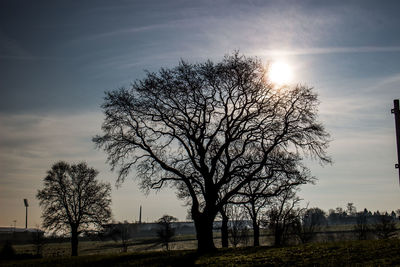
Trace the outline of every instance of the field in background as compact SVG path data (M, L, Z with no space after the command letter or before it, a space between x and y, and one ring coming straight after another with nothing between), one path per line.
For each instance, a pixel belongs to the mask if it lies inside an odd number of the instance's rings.
M356 240L355 235L353 231L354 225L336 225L324 228L316 236L313 241L319 243L325 243ZM114 241L79 241L79 255L115 254L122 253L122 246L120 241ZM71 244L67 240L64 242L44 244L43 253L43 258L54 257L63 257L70 256L71 252ZM139 252L160 251L164 250L162 246L156 243L155 238L143 238L135 240L130 240L128 250L128 252ZM170 250L195 250L197 247L197 243L195 235L178 235L170 245ZM26 245L15 245L13 246L18 254L35 254L36 247L30 243ZM265 230L261 230L260 244L263 246L273 246L273 237ZM220 232L214 232L214 242L217 247L221 248ZM250 230L247 243L243 243L238 246L251 246L253 241L252 238L252 233ZM296 243L292 241L292 245L296 245Z
M221 249L214 253L198 256L194 250L178 250L167 252L162 251L144 252L133 252L120 254L96 255L89 255L74 257L53 257L41 259L14 261L6 261L0 262L1 266L118 266L338 266L342 265L349 266L389 266L400 265L400 239L390 239L388 240L348 241L324 243L316 243L280 248L262 247L252 248L254 247Z

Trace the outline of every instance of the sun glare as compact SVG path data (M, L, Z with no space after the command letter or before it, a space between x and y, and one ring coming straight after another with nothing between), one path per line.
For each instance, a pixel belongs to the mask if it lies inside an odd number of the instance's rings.
M290 66L287 63L283 62L275 62L271 64L269 71L269 78L271 82L278 85L282 85L290 83L292 80L292 70Z

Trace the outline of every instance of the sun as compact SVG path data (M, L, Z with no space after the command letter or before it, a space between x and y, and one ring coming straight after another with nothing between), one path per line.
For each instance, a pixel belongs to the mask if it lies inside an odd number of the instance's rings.
M286 63L281 61L278 61L271 64L269 70L269 78L272 83L279 85L284 85L290 83L292 80L292 70L290 66Z

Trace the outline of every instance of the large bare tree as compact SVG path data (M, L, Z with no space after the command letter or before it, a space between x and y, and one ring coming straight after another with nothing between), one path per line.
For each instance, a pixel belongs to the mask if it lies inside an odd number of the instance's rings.
M71 164L61 161L54 164L44 179L44 188L37 193L37 197L43 210L42 218L44 227L54 232L70 233L71 237L71 252L72 256L77 256L78 252L78 235L85 231L100 228L111 219L111 188L110 184L97 181L96 177L98 173L95 169L88 167L86 163Z
M328 144L328 135L321 124L317 121L317 96L312 89L305 86L287 87L277 87L268 82L267 68L257 59L250 58L234 53L215 65L212 61L196 64L190 64L182 61L176 68L162 69L157 73L148 73L144 79L136 81L130 89L118 89L107 93L102 107L106 116L102 126L104 134L93 139L96 144L107 152L109 161L113 168L119 169L118 181L122 183L134 167L144 189L158 189L167 184L177 189L179 197L187 199L191 206L191 213L197 233L198 251L203 252L215 249L212 230L215 217L224 205L246 185L258 179L267 179L271 177L271 159L279 152L306 153L324 162L330 162L325 152Z

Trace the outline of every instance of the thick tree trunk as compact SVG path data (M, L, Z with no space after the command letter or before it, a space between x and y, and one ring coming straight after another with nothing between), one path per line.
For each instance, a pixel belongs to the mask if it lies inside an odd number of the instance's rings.
M78 232L76 227L71 227L71 256L77 256L78 254Z
M201 254L214 251L216 250L216 248L213 241L213 225L214 217L213 216L206 213L202 213L194 214L192 212L193 219L195 224L197 241L198 241L198 252Z
M228 239L228 223L229 219L226 215L226 214L221 212L222 219L221 226L221 239L222 247L227 248L229 246Z
M254 240L253 245L255 246L259 246L260 244L259 240L260 236L260 228L256 218L254 219L253 220L253 242Z
M279 226L275 228L275 234L274 232L275 240L274 245L277 246L281 246L282 244L283 230Z

